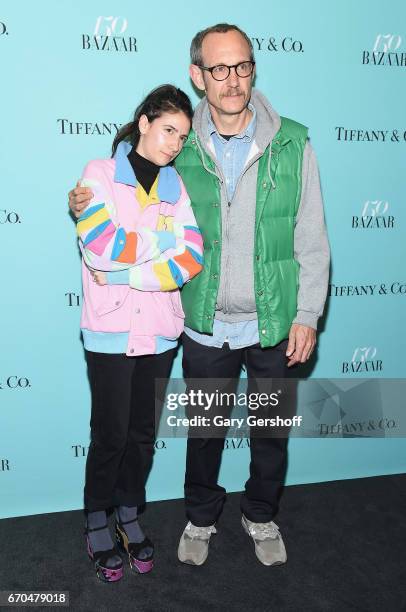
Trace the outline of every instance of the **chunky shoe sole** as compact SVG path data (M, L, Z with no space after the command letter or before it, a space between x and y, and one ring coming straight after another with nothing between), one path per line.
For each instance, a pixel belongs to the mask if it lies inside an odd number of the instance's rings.
M141 574L149 573L153 569L154 565L154 561L152 557L145 560L139 559L133 556L128 550L129 543L127 535L116 527L116 539L118 548L128 557L129 564L130 568L134 573Z
M99 561L94 561L94 555L92 551L90 545L88 537L87 539L87 551L89 558L94 564L95 569L97 577L103 582L115 582L120 580L123 576L123 566L115 569L105 567L101 565Z

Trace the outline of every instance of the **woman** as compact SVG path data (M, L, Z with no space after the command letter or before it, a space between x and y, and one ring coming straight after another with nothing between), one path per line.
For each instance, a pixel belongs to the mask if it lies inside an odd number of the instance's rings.
M93 199L78 220L77 229L82 256L83 302L81 325L92 397L91 440L87 461L84 497L88 554L93 561L99 578L108 582L119 580L123 573L122 561L108 528L106 510L113 505L116 509L116 539L119 546L128 555L130 567L138 573L151 571L153 564L153 546L138 524L138 508L145 503L145 484L152 462L155 426L155 378L169 378L178 337L183 329L184 316L178 289L202 269L202 242L184 185L171 163L181 149L189 131L193 112L189 98L173 85L163 85L150 93L136 110L133 121L122 128L114 140L112 159L90 161L84 170L82 185L92 188Z

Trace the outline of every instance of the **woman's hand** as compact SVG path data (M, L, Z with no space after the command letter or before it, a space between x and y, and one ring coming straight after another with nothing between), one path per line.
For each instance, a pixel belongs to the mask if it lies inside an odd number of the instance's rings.
M100 286L106 285L107 283L107 276L105 272L93 270L90 270L94 282L95 282Z

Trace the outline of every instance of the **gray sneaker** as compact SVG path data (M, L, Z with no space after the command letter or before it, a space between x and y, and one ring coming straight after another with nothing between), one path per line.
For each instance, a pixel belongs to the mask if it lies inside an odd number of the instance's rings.
M178 550L178 557L181 562L193 565L201 565L206 561L208 554L208 550L211 534L217 533L215 526L213 525L206 527L198 527L194 525L189 521L180 539Z
M281 565L287 561L287 555L283 540L278 527L275 523L271 521L266 523L255 523L249 520L242 514L242 525L247 534L253 539L255 546L255 552L257 557L263 564L268 566L277 565Z

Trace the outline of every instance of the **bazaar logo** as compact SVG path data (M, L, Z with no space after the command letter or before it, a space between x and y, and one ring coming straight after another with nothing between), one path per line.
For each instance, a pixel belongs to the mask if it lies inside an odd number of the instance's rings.
M389 205L388 201L378 200L369 200L364 203L360 216L352 216L352 220L351 227L354 229L393 229L395 226L395 218L393 215L387 214L389 210Z
M99 16L97 18L93 34L82 34L82 49L88 51L117 52L137 52L137 39L133 36L125 36L128 26L128 21L126 17L118 16Z
M351 362L342 362L342 373L352 373L379 372L383 371L383 360L375 359L377 352L377 347L357 347L354 351Z
M375 41L372 51L368 51L364 50L362 53L362 65L385 66L406 67L406 52L398 51L402 43L402 37L398 34L378 34Z
M10 471L10 463L8 459L0 459L0 472Z
M224 447L222 447L226 450L234 450L238 449L249 448L250 446L250 440L247 438L226 438L224 441Z

